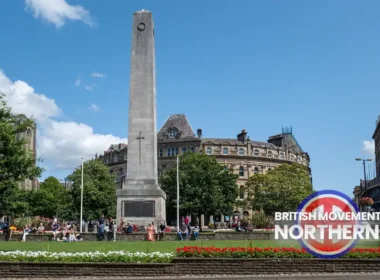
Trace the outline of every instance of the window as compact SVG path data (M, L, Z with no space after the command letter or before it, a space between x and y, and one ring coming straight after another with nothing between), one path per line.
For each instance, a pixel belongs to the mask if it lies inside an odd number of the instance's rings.
M228 170L228 166L226 164L224 167L225 172L226 171Z
M273 155L272 151L268 151L267 157L268 156L270 159L271 157L272 159Z
M206 149L206 153L207 155L211 155L212 153L212 148L211 147L207 147Z
M240 199L244 199L244 187L242 186L240 186Z
M163 149L159 149L159 157L162 157L163 155Z
M158 172L158 177L161 177L162 175L162 170L159 169Z
M284 159L284 153L282 152L280 152L279 158L282 159Z
M118 162L118 156L116 153L113 157L114 162Z
M172 139L176 137L178 133L178 129L174 128L173 128L169 130L168 134L169 138L173 138Z
M240 156L244 156L245 155L245 151L244 148L239 148L239 154Z
M184 155L187 151L187 148L186 147L182 147L182 152Z
M195 147L194 146L190 146L192 147L190 148L192 152L195 152Z
M268 171L272 170L271 166L270 168L269 166Z
M167 148L167 155L168 157L177 156L178 154L178 147L173 147L171 148Z
M254 174L259 174L259 169L260 168L256 167L254 169Z
M242 165L239 169L239 175L240 177L244 177L244 168Z
M298 162L302 162L302 157L300 155L298 158Z
M254 151L254 156L259 156L259 151L260 150L256 149Z
M228 155L228 148L224 147L226 148L223 148L223 155Z

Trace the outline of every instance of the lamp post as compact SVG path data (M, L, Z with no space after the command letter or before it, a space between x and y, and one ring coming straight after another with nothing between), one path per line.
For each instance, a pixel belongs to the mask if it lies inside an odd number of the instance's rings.
M82 233L83 227L83 169L84 165L83 158L82 159L82 164L81 181L81 197L80 204L81 202L80 209L80 233Z
M357 158L354 160L358 161L362 161L364 170L364 184L365 192L365 196L367 196L367 184L366 169L366 161L372 161L372 159L365 159Z
M179 156L177 156L177 234L179 231Z

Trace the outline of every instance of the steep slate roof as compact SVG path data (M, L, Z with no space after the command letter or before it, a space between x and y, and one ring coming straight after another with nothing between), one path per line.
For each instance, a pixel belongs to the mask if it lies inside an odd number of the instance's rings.
M244 146L247 144L243 142L236 139L226 138L202 138L202 144L205 143L210 142L214 144L222 144L227 143L225 144L240 145ZM274 148L280 148L275 145L270 143L258 141L250 141L253 147L260 147L265 148L263 147Z
M185 115L183 114L176 114L174 115L170 115L158 133L157 136L158 141L163 140L167 140L167 136L166 135L168 131L172 128L177 128L181 134L181 139L185 140L185 138L190 140L195 138L195 136L194 132L189 123ZM173 139L177 141L179 140L177 139Z

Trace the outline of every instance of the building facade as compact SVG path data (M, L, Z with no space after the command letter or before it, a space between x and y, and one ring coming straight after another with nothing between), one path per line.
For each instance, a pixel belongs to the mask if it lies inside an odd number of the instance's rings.
M254 141L249 138L247 131L243 130L234 138L204 138L202 129L197 129L195 134L184 114L170 115L157 134L158 156L158 177L162 176L166 170L170 168L176 164L176 156L184 153L189 150L196 153L204 153L211 156L215 156L218 162L231 170L238 175L237 183L241 190L238 199L244 199L246 195L243 190L248 178L255 174L264 174L268 171L277 166L284 163L295 162L303 165L309 167L309 173L311 178L310 159L308 153L304 152L300 146L292 133L292 129L283 129L281 133L270 137L266 142L258 141ZM127 144L120 143L112 145L100 158L110 168L110 172L115 173L117 177L116 180L117 187L121 188L125 180L127 172ZM251 211L247 209L236 209L233 215L232 219L239 219L250 215ZM214 219L224 220L224 215Z
M380 211L380 114L376 122L376 126L372 137L374 141L375 149L375 162L376 176L372 179L365 182L361 179L360 185L354 188L354 192L355 201L358 203L361 197L365 196L369 196L373 199L375 203L372 207L375 211ZM367 189L367 194L365 193Z
M37 160L37 126L34 122L34 126L26 131L27 132L17 134L16 136L18 140L26 139L26 141L25 148L33 152L35 163ZM38 178L35 178L31 179L27 179L22 182L19 183L19 185L20 189L27 190L34 190L38 188L39 187L39 183ZM25 118L27 117L23 115L19 115L18 118Z

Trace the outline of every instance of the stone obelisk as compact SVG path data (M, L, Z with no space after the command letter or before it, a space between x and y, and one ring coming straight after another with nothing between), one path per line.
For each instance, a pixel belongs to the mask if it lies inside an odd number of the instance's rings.
M125 222L129 222L138 225L146 225L150 222L155 222L156 226L159 222L166 220L165 200L167 196L158 184L157 167L157 143L156 120L156 81L154 31L154 27L152 13L146 10L141 10L133 14L131 68L130 77L129 117L128 136L127 169L127 177L122 189L117 190L117 220L123 217Z

